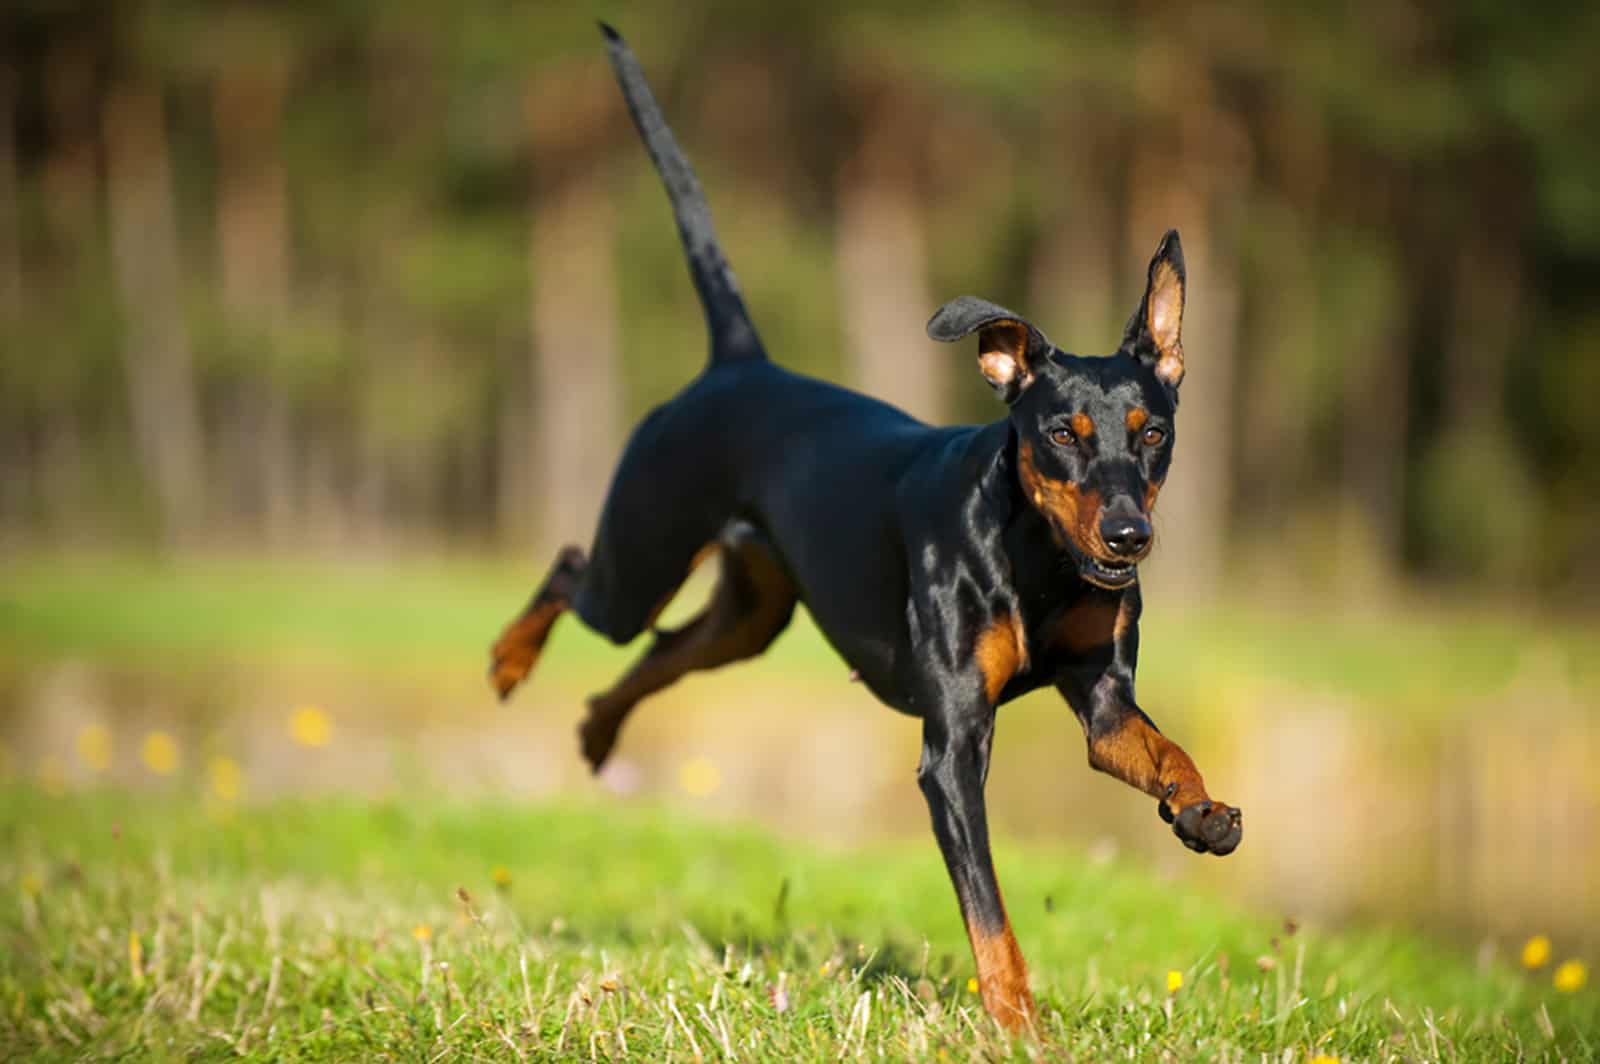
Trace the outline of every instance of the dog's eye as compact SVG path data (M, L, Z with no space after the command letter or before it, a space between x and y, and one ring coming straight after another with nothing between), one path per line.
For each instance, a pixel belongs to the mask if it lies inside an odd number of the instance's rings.
M1056 445L1064 447L1073 445L1077 439L1076 435L1068 428L1063 427L1059 427L1052 430L1050 434L1050 438Z
M1153 447L1157 446L1165 440L1166 434L1161 428L1151 427L1144 430L1142 436L1142 440L1145 445L1149 447Z

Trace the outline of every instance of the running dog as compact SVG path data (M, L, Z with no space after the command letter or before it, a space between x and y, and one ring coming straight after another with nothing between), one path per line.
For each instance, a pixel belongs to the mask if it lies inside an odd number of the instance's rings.
M1030 1029L1036 1009L992 864L984 792L998 706L1045 685L1055 685L1084 727L1090 765L1150 795L1181 841L1196 852L1226 855L1241 842L1241 811L1211 798L1192 759L1158 729L1133 698L1141 601L1136 567L1153 545L1150 516L1172 459L1179 388L1186 370L1181 331L1187 277L1177 232L1166 233L1149 264L1146 290L1114 355L1069 356L1023 316L965 295L938 309L926 328L934 340L953 342L977 334L977 370L1007 406L1006 417L986 426L933 427L871 397L787 371L768 359L715 235L707 203L632 53L613 29L602 26L612 64L636 126L666 185L710 332L709 365L679 395L651 412L635 430L615 471L591 549L565 548L529 604L493 645L491 680L503 699L530 673L556 619L570 609L591 629L622 645L653 628L652 645L613 688L591 699L580 733L583 755L598 772L637 703L687 674L758 656L781 634L802 600L829 642L879 700L923 722L922 753L917 775L968 931L985 1008L1008 1030ZM658 630L655 620L699 561L715 552L721 574L705 610L678 629Z

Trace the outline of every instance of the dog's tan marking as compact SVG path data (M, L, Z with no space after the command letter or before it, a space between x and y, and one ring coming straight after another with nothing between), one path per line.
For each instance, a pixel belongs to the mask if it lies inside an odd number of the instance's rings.
M554 599L534 600L517 618L507 625L492 647L491 683L502 700L531 672L541 652L555 621L567 607L566 601Z
M986 696L991 703L996 702L1011 678L1026 667L1027 655L1024 627L1016 614L1008 614L995 620L979 634L974 649L974 656L983 677Z
M1052 644L1072 652L1083 652L1112 644L1119 633L1122 609L1118 602L1095 596L1075 605L1060 615L1052 627Z
M1160 355L1155 368L1156 376L1174 388L1180 384L1185 372L1184 357L1181 339L1181 326L1185 295L1183 282L1168 261L1163 260L1155 266L1150 279L1147 302L1147 326Z
M1035 1022L1036 1008L1028 983L1027 967L1008 918L999 932L987 931L970 918L966 922L975 963L980 994L986 1010L1006 1030L1016 1032L1026 1030Z
M1133 596L1124 594L1121 599L1113 627L1113 639L1119 642L1123 639L1135 620L1133 602Z
M1148 421L1148 412L1142 407L1133 407L1127 412L1125 423L1127 430L1131 433L1139 432Z
M1020 382L1020 388L1026 388L1032 383L1033 373L1027 359L1029 332L1027 324L1011 319L1004 319L985 326L979 332L979 357L980 372L996 388L1003 388L1015 381Z
M1019 448L1019 474L1024 487L1037 508L1049 518L1054 534L1067 536L1083 552L1102 559L1109 558L1109 553L1099 535L1098 518L1102 503L1099 493L1081 492L1076 484L1051 478L1041 473L1036 465L1031 441L1024 440Z
M1156 503L1157 497L1163 485L1163 481L1153 480L1148 485L1144 505L1144 510L1147 516L1152 514Z
M1176 784L1176 790L1166 803L1174 813L1189 805L1209 799L1202 777L1190 756L1179 746L1165 737L1140 714L1130 713L1115 731L1090 741L1088 751L1090 765L1154 797L1163 798L1169 785Z
M1088 439L1095 434L1095 426L1093 420L1086 414L1080 412L1072 415L1070 422L1073 433L1080 439Z
M560 552L545 580L520 615L506 626L491 648L491 682L500 698L505 699L527 676L536 664L556 620L569 608L585 563L579 548L569 546Z
M980 372L994 385L1001 386L1008 384L1017 378L1018 372L1016 363L1008 357L998 354L991 353L979 355Z
M614 745L623 723L640 700L666 687L691 671L709 669L754 656L765 650L789 622L799 593L779 562L759 544L733 539L700 551L703 558L711 548L721 547L721 571L709 604L683 627L657 633L650 648L611 689L590 699L587 717L579 727L583 753L598 772Z

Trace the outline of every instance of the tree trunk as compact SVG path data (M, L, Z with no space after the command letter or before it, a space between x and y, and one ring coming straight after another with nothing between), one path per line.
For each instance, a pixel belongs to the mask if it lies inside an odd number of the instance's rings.
M1513 190L1490 187L1482 193L1483 199L1505 205L1498 216L1483 218L1468 228L1455 257L1451 312L1442 338L1444 430L1433 443L1429 464L1436 510L1433 532L1435 549L1462 574L1487 577L1505 585L1524 580L1536 565L1539 517L1534 500L1533 479L1511 430L1508 363L1517 330L1524 328L1524 267L1519 241L1522 227L1512 213L1519 198ZM1528 503L1474 508L1465 502L1469 494L1485 499L1524 500Z
M1188 277L1182 331L1187 367L1176 425L1177 451L1155 518L1158 540L1150 571L1163 589L1200 600L1214 594L1226 570L1228 519L1232 502L1232 443L1237 416L1235 400L1236 333L1239 301L1237 256L1229 243L1213 189L1228 187L1218 180L1227 161L1219 156L1237 134L1222 114L1209 105L1204 91L1191 84L1186 87L1185 108L1173 144L1153 133L1142 136L1135 154L1127 246L1138 265L1122 272L1140 277L1164 230L1175 227L1180 230ZM1170 69L1161 64L1156 72L1142 71L1141 77L1170 77ZM1137 293L1126 305L1137 307Z
M1175 223L1181 228L1189 282L1183 334L1188 370L1182 386L1182 406L1175 429L1180 443L1155 519L1160 544L1153 566L1163 586L1191 598L1207 598L1215 592L1225 574L1228 521L1232 498L1231 459L1235 419L1234 374L1238 294L1237 263L1230 248L1222 246L1204 203L1197 201L1159 213L1134 212L1145 220L1134 227L1152 251L1163 230L1162 225ZM1157 216L1171 219L1168 223L1155 222Z
M1266 587L1303 588L1307 550L1327 550L1324 511L1314 514L1314 525L1300 522L1318 500L1308 499L1307 486L1316 482L1312 443L1322 410L1316 400L1328 293L1324 288L1326 249L1323 206L1330 187L1342 187L1329 172L1332 153L1318 114L1297 96L1289 95L1263 104L1258 118L1265 185L1276 193L1264 191L1252 226L1267 257L1252 265L1258 280L1248 316L1252 333L1240 339L1239 400L1250 413L1237 421L1236 509L1242 519L1267 535L1301 549L1260 552L1252 557L1250 577Z
M1404 331L1393 299L1376 292L1360 319L1363 323L1342 337L1351 362L1345 367L1341 413L1341 452L1340 493L1335 561L1339 587L1348 601L1373 606L1387 597L1401 558L1404 531L1407 412L1410 399Z
M163 541L170 547L191 543L200 528L204 510L202 436L196 382L183 308L178 241L161 97L154 89L123 84L108 92L104 120L114 276L123 316L123 352L136 451L159 508Z
M42 169L43 206L50 239L48 259L55 267L39 281L50 289L33 294L39 305L59 305L71 312L91 296L75 280L96 267L102 236L98 227L100 180L97 164L98 123L95 83L95 55L89 47L69 35L51 48L45 59L43 85L49 146ZM85 370L52 377L50 393L41 396L36 418L30 500L52 519L68 522L83 506L89 468L96 450L114 446L114 441L82 424L77 400L97 386ZM21 283L19 260L18 297Z
M589 543L620 448L622 384L619 366L619 311L614 250L616 223L608 192L593 170L574 173L544 194L536 205L531 247L535 452L528 464L530 485L542 513L541 531L546 544Z
M1335 320L1328 329L1342 370L1339 493L1334 556L1338 589L1349 605L1372 609L1386 605L1393 598L1403 560L1406 518L1408 428L1411 405L1408 323L1406 319L1404 257L1409 244L1405 229L1416 220L1401 204L1393 174L1352 173L1351 164L1330 168L1325 155L1318 155L1317 170L1345 196L1355 195L1385 226L1388 236L1355 244L1347 259L1339 264L1339 289L1322 294Z
M1253 331L1246 341L1253 363L1241 372L1240 391L1250 414L1237 422L1240 489L1238 501L1248 520L1275 536L1292 536L1296 518L1311 501L1306 494L1315 472L1310 463L1310 431L1316 408L1310 391L1314 384L1319 332L1318 264L1315 260L1317 239L1302 210L1285 209L1272 222L1271 260L1260 265L1264 286L1250 315ZM1270 551L1252 561L1252 576L1270 585L1294 586L1304 559L1289 552ZM1186 401L1179 419L1181 431L1190 407Z
M95 106L95 57L85 46L69 41L52 48L44 65L45 97L52 146L44 167L45 210L54 232L63 235L72 252L70 262L82 263L95 247L98 185L96 154L97 136Z
M536 447L530 425L536 412L528 378L528 361L522 342L512 343L503 339L497 345L495 364L496 467L495 502L496 534L501 545L523 548L540 533L540 517L534 505L535 477L529 473Z
M1507 412L1505 394L1507 379L1505 365L1514 332L1521 323L1523 271L1514 233L1506 231L1506 221L1473 226L1456 259L1457 275L1450 333L1446 336L1444 405L1447 423L1458 432L1490 431L1502 435Z
M947 411L949 355L926 339L925 324L934 307L925 278L927 263L926 238L910 155L904 148L898 110L883 106L872 118L855 157L842 168L839 181L836 232L840 304L854 386L930 423L938 423Z
M227 423L233 446L223 443L219 449L233 460L234 468L218 470L229 483L243 488L245 506L271 543L281 544L295 523L295 468L289 402L275 369L283 354L278 350L290 304L290 275L286 176L280 146L287 73L284 65L268 60L252 67L223 66L216 88L213 112L219 147L218 212L222 301L237 334L247 336L251 363L231 404L236 414Z
M22 306L15 124L17 78L13 67L0 65L0 335L14 337ZM32 454L18 409L18 397L13 395L0 428L0 511L0 538L14 532L31 494ZM0 338L0 359L19 359L16 343ZM6 372L5 377L16 381L19 371Z
M1115 222L1117 204L1110 184L1119 177L1106 164L1119 157L1093 115L1076 110L1053 129L1047 139L1047 155L1042 164L1051 178L1053 215L1046 219L1030 282L1029 308L1016 308L1033 316L1058 345L1073 353L1102 354L1114 350L1130 309L1116 305L1120 239Z
M17 76L13 67L0 67L0 322L12 323L18 320L22 305L22 274L19 223L20 218L17 174L16 137Z

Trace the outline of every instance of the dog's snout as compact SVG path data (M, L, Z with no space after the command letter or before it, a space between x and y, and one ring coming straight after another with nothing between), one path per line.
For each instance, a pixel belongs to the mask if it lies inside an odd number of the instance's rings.
M1100 525L1101 537L1111 552L1120 557L1133 557L1141 554L1149 545L1152 533L1151 525L1147 519L1141 516L1114 516L1104 518Z

